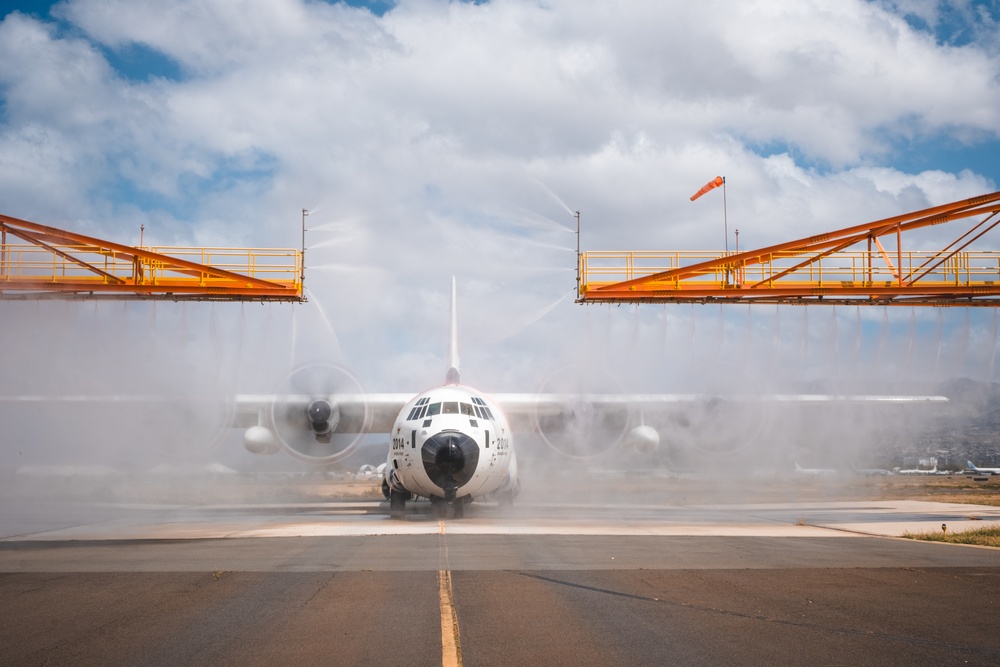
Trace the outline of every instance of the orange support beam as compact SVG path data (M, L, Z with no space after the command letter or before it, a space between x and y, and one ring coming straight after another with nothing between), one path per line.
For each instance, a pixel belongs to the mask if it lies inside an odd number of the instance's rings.
M0 299L123 299L304 301L302 285L302 251L293 249L182 248L178 247L162 248L132 247L0 214ZM24 242L20 244L8 243L10 236Z
M634 252L581 252L578 303L611 302L685 302L961 306L1000 306L1000 252L965 250L1000 223L1000 191L976 197L758 249L736 253ZM979 216L983 218L941 251L904 251L903 235L923 228ZM879 239L895 237L895 262ZM867 241L867 250L851 249Z

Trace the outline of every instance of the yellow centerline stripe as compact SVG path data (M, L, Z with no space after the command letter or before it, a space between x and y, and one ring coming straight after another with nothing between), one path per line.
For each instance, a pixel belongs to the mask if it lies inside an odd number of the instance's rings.
M439 562L442 569L438 571L439 585L439 596L441 613L442 663L443 667L461 667L462 663L460 638L457 614L454 607L450 568L447 550L447 544L444 539L445 531L445 520L439 520L439 534L441 538L439 545Z
M462 667L462 660L460 638L457 615L455 612L452 592L451 575L450 571L442 570L439 573L439 587L441 614L442 653L442 667Z

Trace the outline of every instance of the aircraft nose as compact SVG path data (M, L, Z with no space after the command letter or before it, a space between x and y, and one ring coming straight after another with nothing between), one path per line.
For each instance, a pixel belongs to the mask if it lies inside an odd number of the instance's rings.
M476 471L479 455L479 445L469 436L457 431L445 431L429 437L422 446L421 457L425 471L432 482L444 490L446 499L453 499L458 488L467 483Z

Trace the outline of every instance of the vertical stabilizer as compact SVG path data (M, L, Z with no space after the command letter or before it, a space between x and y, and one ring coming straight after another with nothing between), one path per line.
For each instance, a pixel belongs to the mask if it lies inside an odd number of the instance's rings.
M451 289L450 324L449 351L449 367L446 376L446 384L460 384L460 367L458 349L458 337L457 314L456 280L453 275Z

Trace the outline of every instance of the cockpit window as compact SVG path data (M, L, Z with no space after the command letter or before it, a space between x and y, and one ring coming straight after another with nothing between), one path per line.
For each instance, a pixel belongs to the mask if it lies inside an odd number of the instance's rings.
M427 416L432 416L437 415L441 413L441 403L433 403L428 406L427 412Z
M474 396L470 398L475 405L475 414L481 419L493 420L494 417L491 411L487 406L486 402L481 398Z
M459 414L459 406L458 402L454 401L450 401L446 402L443 402L443 414Z
M466 403L462 402L464 403L460 403L460 408L462 415L475 416L475 413L471 404Z

